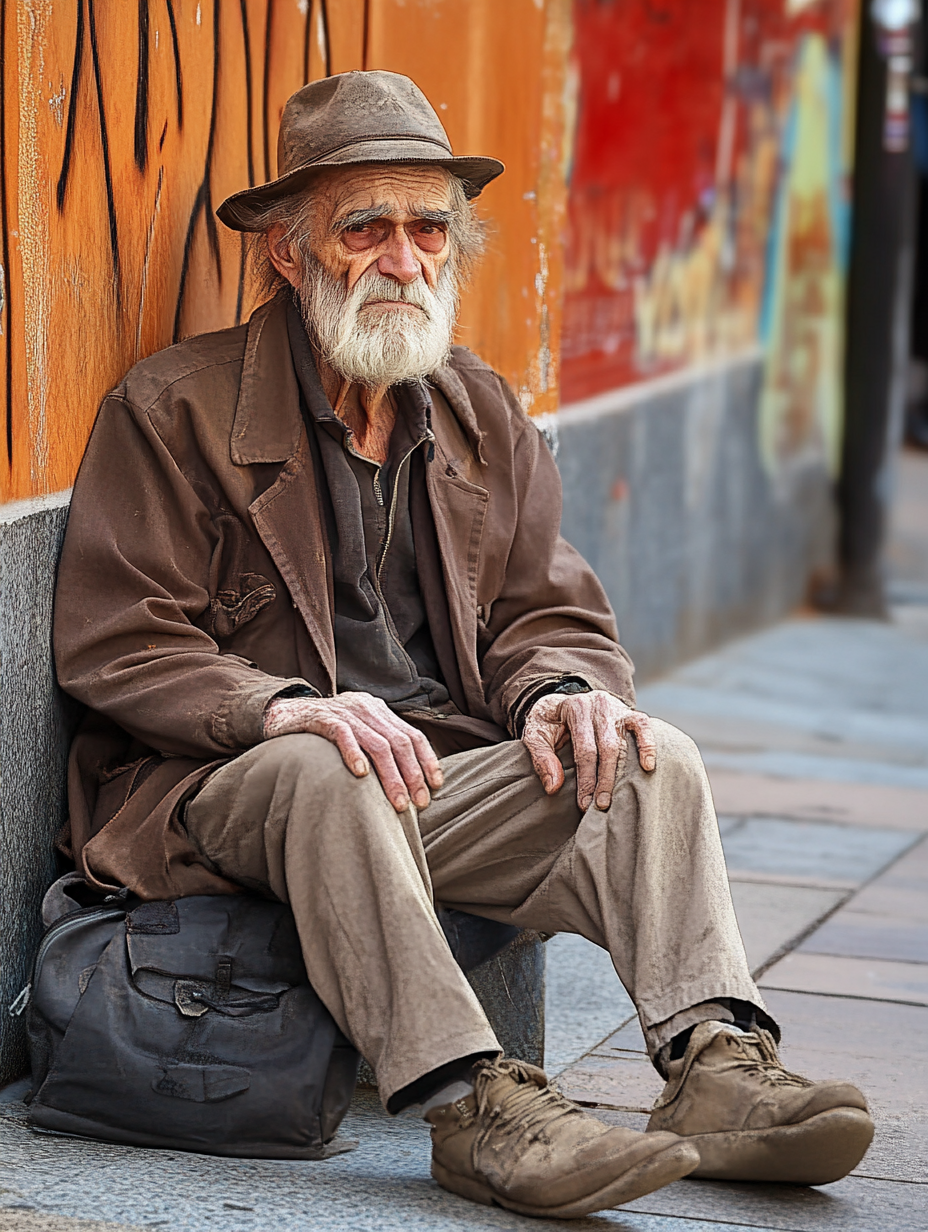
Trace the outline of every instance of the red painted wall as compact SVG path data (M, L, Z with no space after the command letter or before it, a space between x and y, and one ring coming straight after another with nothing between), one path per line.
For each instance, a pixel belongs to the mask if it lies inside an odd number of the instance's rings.
M838 50L857 12L853 0L574 0L577 114L570 184L566 287L562 343L562 401L568 403L756 340L767 256L766 247L778 178L779 145L790 102L797 49L806 33L819 32Z

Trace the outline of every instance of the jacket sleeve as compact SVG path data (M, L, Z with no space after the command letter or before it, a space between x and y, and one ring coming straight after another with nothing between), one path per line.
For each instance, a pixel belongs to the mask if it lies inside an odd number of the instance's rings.
M61 688L162 754L211 758L226 756L258 743L263 737L263 712L268 701L283 690L306 684L267 675L240 657L220 652L217 643L194 623L209 606L208 580L215 538L209 514L148 419L119 396L111 395L102 404L75 486L58 577L54 619L54 648Z
M560 535L562 493L559 473L539 430L516 405L512 413L519 431L513 450L514 479L517 491L517 509L513 540L502 589L490 608L486 629L491 640L481 664L487 700L495 721L518 735L524 720L524 698L551 690L561 682L580 681L618 696L629 705L634 705L633 668L629 657L619 644L614 614L602 586L591 567ZM506 385L501 382L507 401L516 401Z

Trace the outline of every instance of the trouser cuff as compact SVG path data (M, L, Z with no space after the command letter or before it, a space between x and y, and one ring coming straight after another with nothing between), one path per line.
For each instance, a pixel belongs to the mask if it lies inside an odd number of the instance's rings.
M704 1001L675 1014L665 1021L642 1029L651 1061L662 1077L667 1078L666 1062L669 1056L670 1046L675 1037L703 1022L712 1021L741 1025L748 1028L754 1023L770 1032L779 1043L780 1030L777 1024L763 1008L751 1002L725 997L716 1000Z

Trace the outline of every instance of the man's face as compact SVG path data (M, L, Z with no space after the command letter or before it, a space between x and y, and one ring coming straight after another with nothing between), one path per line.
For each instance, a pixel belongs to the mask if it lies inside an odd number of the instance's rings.
M432 167L382 167L377 165L328 170L314 183L308 230L297 251L286 250L283 238L267 234L273 263L298 289L305 321L327 361L345 378L372 387L423 378L445 361L450 346L457 308L457 281L454 274L449 230L454 214L447 173Z
M357 281L374 268L382 275L404 285L422 277L431 291L436 289L440 272L449 257L448 225L453 214L446 173L431 167L371 167L339 169L325 174L315 193L319 209L318 229L313 237L313 252L334 279L343 280L350 293ZM373 311L410 311L393 305L372 304Z

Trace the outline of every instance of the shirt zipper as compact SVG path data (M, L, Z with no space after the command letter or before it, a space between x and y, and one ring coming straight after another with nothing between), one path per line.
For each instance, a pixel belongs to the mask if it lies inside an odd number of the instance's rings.
M393 481L390 508L388 513L387 528L381 548L377 568L377 578L379 584L386 555L391 541L394 528L399 482L403 467L418 447L425 441L434 441L434 435L428 431L403 457L398 467Z

